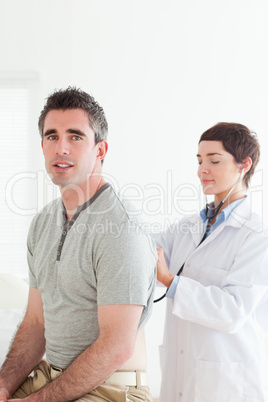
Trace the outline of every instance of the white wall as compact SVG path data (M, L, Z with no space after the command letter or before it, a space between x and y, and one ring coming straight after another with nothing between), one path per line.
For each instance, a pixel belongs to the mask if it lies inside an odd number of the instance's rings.
M110 126L109 135L110 150L105 165L105 171L113 177L126 194L136 196L141 193L143 198L136 203L145 211L145 218L152 226L155 222L161 226L183 214L182 210L199 210L202 204L197 197L200 191L195 175L197 166L195 157L197 140L203 131L218 121L236 121L244 124L257 131L262 147L262 157L254 189L258 194L257 207L262 214L262 194L267 203L267 168L264 162L267 158L268 64L267 51L268 25L268 6L266 0L202 0L112 0L0 0L0 67L2 71L36 71L39 75L36 104L33 118L36 122L45 97L55 88L76 85L93 94L105 109ZM164 315L163 306L157 306L147 329L149 352L149 369L153 394L158 395L160 376L157 357L157 344L161 342L163 322L158 316ZM33 171L44 168L37 129L33 128L31 142L33 158L30 167ZM180 191L178 203L174 205L173 198L176 194L176 189ZM192 203L183 202L182 196L192 196ZM2 146L4 145L4 133L0 133ZM267 221L267 212L263 211L264 217ZM160 185L163 190L160 196Z

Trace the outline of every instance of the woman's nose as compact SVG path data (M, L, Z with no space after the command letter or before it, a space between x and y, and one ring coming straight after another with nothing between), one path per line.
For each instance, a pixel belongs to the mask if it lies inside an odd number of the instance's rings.
M204 174L205 172L205 174L209 172L209 169L207 163L203 162L199 165L199 170L198 168L199 174Z

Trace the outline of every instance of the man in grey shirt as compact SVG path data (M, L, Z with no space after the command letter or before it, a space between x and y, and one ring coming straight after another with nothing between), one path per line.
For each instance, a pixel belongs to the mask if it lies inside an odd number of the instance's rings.
M107 123L103 110L92 96L78 89L69 87L65 90L56 91L49 96L39 118L39 127L47 172L61 191L61 198L52 202L36 215L32 222L28 237L28 258L30 285L27 311L14 339L0 374L0 400L6 401L10 398L31 401L122 401L140 400L151 401L146 375L146 354L143 327L151 312L155 280L156 253L150 237L145 233L140 223L129 214L129 209L125 202L119 198L112 187L106 182L102 173L102 164L107 151ZM47 360L42 360L45 352ZM29 376L34 369L34 375Z

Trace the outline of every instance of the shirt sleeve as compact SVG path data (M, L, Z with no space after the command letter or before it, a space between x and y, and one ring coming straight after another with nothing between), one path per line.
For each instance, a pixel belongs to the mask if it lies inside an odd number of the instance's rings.
M174 298L176 291L178 283L179 283L180 277L176 275L173 280L170 286L167 291L166 296L167 297L173 299L174 299Z
M36 278L34 274L34 261L33 263L34 257L33 258L34 249L33 251L34 248L32 238L33 240L33 221L32 223L29 230L27 241L27 255L28 267L29 281L29 285L34 288L37 288L37 283Z
M114 235L110 234L105 236L100 243L96 252L97 301L98 305L117 304L134 304L147 306L148 301L151 297L154 290L156 274L156 267L157 255L155 247L150 237L137 226L132 224L126 224L122 229L120 235Z

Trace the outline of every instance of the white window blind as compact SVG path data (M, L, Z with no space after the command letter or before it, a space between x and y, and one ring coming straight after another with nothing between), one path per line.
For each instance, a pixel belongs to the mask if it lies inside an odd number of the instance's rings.
M29 160L30 156L29 147L29 120L31 117L31 109L33 90L33 77L26 76L8 78L0 76L0 136L1 140L0 151L1 170L0 177L0 186L2 195L0 199L1 214L0 237L0 245L1 249L0 256L1 263L0 268L0 272L6 272L27 278L26 242L29 225L32 218L27 212L27 207L30 203L31 192L27 183L27 177L29 169Z

